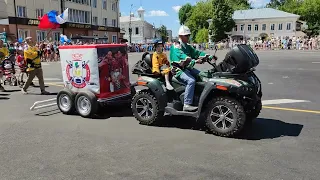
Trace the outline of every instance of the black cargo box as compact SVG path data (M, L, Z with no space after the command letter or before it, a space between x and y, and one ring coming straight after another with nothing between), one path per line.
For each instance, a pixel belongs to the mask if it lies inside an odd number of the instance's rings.
M256 67L259 63L259 59L258 57L252 49L252 48L247 45L243 44L239 44L241 45L237 45L230 50L226 55L225 59L219 64L217 68L219 71L228 72L239 74L248 72L250 69Z

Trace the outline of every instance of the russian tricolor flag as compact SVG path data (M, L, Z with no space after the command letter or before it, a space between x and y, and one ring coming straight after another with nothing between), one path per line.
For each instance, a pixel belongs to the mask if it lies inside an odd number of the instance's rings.
M41 29L55 29L60 27L60 24L63 24L68 21L68 7L62 14L58 15L58 12L54 10L53 10L49 12L39 19L40 20L39 27Z

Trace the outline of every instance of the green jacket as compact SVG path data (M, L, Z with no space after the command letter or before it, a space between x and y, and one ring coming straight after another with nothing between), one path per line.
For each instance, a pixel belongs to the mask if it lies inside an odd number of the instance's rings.
M170 59L171 71L176 77L180 76L185 69L192 69L194 66L198 58L205 57L207 54L204 52L196 50L192 45L188 44L183 45L179 43L173 43L170 49Z

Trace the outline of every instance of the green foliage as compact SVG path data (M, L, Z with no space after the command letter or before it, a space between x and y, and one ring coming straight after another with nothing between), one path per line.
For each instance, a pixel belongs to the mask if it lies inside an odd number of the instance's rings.
M213 12L212 0L208 0L210 1L201 1L196 4L193 8L192 14L190 15L185 24L187 26L190 28L192 34L191 35L192 39L195 39L195 37L198 31L203 28L207 28L209 27L209 23L207 21L209 18L210 20Z
M234 11L239 10L244 10L252 8L250 6L250 2L249 4L248 0L226 0L226 1L231 8L232 6L232 8Z
M168 36L167 27L163 25L161 27L157 29L161 37L163 43L167 41L168 37L166 36Z
M178 15L179 15L179 20L181 25L185 24L186 20L187 22L188 17L190 17L192 13L193 6L189 3L188 3L184 5L180 8Z
M208 29L204 28L203 28L197 32L195 40L197 43L207 43L208 41Z
M234 12L232 8L227 4L226 0L213 0L212 3L212 4L214 8L212 19L212 23L209 29L211 33L212 40L215 42L227 38L226 32L230 32L235 25L235 23L233 19L232 18L233 12Z

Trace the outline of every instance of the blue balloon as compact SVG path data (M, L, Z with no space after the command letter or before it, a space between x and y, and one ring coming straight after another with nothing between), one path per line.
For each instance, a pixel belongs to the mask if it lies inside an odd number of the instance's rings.
M71 40L69 39L68 38L67 43L71 43Z
M22 43L23 41L22 37L21 39L20 37L18 40L19 43Z

